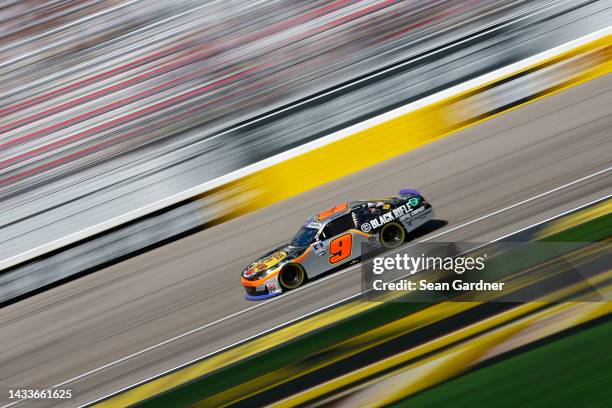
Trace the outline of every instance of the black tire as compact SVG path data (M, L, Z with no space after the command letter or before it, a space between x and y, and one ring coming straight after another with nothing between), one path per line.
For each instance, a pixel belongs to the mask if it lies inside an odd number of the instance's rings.
M393 249L399 247L404 241L406 237L406 230L400 223L393 222L383 226L379 233L379 238L381 243L384 248L389 249Z
M279 275L279 284L283 290L290 290L295 289L303 284L306 280L306 274L304 269L301 265L297 264L289 264L284 266Z

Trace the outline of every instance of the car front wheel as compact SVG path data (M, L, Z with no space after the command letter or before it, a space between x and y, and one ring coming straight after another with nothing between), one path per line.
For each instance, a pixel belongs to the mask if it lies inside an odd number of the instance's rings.
M279 283L283 290L291 290L296 288L300 286L305 282L306 278L305 270L301 265L297 264L291 264L284 266L280 273L279 278Z

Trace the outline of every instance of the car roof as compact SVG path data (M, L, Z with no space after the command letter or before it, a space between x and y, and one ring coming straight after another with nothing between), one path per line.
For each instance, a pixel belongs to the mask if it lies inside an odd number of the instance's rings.
M333 207L326 210L320 212L315 215L316 220L319 222L324 221L329 219L333 219L339 216L347 213L351 210L348 202L344 202L346 203L341 203Z
M419 194L416 190L400 190L400 196L395 196L383 198L367 200L358 200L341 203L326 210L320 212L312 216L307 220L307 224L312 223L320 224L322 226L335 219L352 212L355 209L364 205L365 204L381 202L386 204L391 203L396 199L404 198L404 196L408 196Z
M388 202L389 198L384 199L376 200L366 200L352 201L339 204L326 210L320 212L309 218L310 222L325 224L337 218L352 212L353 209L367 203L380 201L384 202Z

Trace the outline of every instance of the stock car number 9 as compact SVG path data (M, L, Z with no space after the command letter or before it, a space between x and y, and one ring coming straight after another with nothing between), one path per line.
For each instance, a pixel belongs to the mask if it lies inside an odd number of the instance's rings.
M332 265L347 258L351 255L352 247L352 234L348 233L332 240L329 245L329 250L330 254L329 261Z

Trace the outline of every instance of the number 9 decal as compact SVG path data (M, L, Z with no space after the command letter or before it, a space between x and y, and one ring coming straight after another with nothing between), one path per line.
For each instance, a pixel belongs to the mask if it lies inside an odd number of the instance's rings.
M343 260L347 258L351 255L352 247L352 234L348 233L332 240L329 245L329 251L331 255L329 258L329 263L333 264Z

